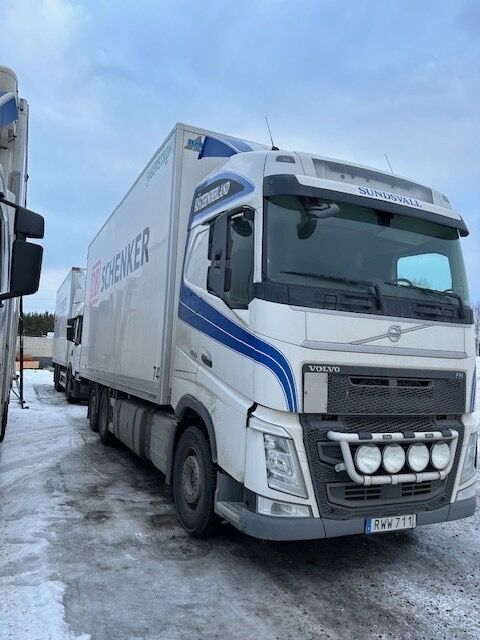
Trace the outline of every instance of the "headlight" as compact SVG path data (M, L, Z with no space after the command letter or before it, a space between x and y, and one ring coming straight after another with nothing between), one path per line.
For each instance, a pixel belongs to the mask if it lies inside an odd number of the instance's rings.
M291 439L268 434L264 434L264 441L268 486L273 489L306 498L308 497L303 477L293 441Z
M469 440L465 457L463 467L462 473L460 481L460 485L462 485L473 477L476 471L477 459L477 447L478 435L476 432L471 434Z
M382 460L384 469L390 474L397 473L403 468L405 464L406 456L404 449L398 444L392 444L385 447L383 451L383 455Z
M361 473L370 475L376 472L379 468L382 460L382 456L379 447L375 445L362 445L355 451L355 464Z
M410 467L414 472L420 472L424 470L428 465L430 456L429 451L426 445L422 443L417 443L410 445L407 454L407 460Z
M451 454L449 445L445 442L438 442L432 446L430 454L432 466L436 469L441 470L445 469L448 465L450 461Z

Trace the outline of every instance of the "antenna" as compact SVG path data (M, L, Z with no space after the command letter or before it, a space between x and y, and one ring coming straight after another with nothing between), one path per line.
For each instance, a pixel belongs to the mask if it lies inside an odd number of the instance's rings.
M385 153L384 155L386 159L387 163L392 174L394 173L393 169L390 162L387 154Z
M270 139L271 141L271 150L276 151L277 151L280 149L274 145L274 143L270 127L269 122L267 116L265 116L265 120L267 125L268 130Z

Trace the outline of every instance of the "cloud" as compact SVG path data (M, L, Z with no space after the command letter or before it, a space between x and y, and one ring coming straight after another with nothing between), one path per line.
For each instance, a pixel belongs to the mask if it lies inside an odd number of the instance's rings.
M477 173L480 162L480 126L477 106L480 100L478 40L472 37L478 26L478 3L398 2L384 0L380 12L374 2L343 3L306 1L297 5L267 0L226 3L215 0L185 5L177 1L125 0L120 3L59 0L2 0L0 22L8 38L0 41L2 63L11 65L18 74L21 92L30 102L31 130L29 204L46 215L45 264L47 274L66 273L72 264L84 265L89 241L177 120L267 143L264 115L268 114L277 145L384 167L386 152L396 172L443 191L465 217L473 232L465 247L471 275L478 269L476 240L480 232ZM480 298L480 284L472 277L474 297Z

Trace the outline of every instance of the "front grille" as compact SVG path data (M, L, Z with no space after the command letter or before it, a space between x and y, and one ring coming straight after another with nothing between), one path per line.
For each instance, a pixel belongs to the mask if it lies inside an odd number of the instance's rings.
M328 373L328 390L327 413L345 415L459 415L465 411L466 395L465 375L461 372L450 372L426 376L384 375L359 375L342 369L342 373Z
M427 482L425 483L407 483L402 485L402 497L407 497L424 496L431 492L432 488L432 482Z
M359 508L383 505L403 504L407 498L410 503L416 500L430 499L441 494L445 491L446 480L438 480L418 484L414 483L407 483L399 485L366 486L358 485L354 483L344 483L340 482L327 484L327 495L330 503L350 507L355 507Z
M344 486L343 489L344 499L349 502L360 501L365 501L375 499L379 499L381 496L381 491L380 487L364 487L359 485L354 484L350 486Z
M320 515L326 518L342 520L358 516L373 515L377 516L407 513L410 504L413 512L436 509L448 504L452 493L460 454L463 441L464 427L459 419L439 419L427 416L341 416L326 418L320 415L302 414L300 418L303 427L305 447ZM446 479L422 483L410 483L365 487L352 482L345 471L335 472L335 464L343 459L339 445L333 443L327 439L328 430L355 433L361 432L434 431L432 430L455 429L460 434L453 467Z

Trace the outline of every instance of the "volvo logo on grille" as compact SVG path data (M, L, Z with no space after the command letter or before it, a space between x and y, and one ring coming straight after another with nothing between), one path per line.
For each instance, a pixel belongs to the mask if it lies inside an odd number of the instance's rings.
M398 325L392 325L388 328L387 332L387 336L391 342L395 343L399 341L401 337L402 333L401 327Z
M309 364L308 366L307 364L309 372L326 373L340 373L340 367L338 366L331 365Z

